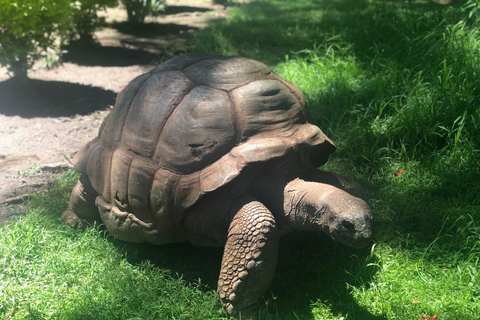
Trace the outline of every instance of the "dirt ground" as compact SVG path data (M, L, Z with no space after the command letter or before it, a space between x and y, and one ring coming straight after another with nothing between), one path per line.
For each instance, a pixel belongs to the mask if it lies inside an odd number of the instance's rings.
M117 93L135 77L150 70L157 64L189 49L189 40L195 31L206 26L210 20L225 18L230 8L219 4L215 4L210 0L167 0L167 10L164 14L145 20L148 24L141 30L132 30L126 23L126 13L122 8L109 9L104 15L109 25L95 34L100 46L72 46L64 48L67 52L63 55L63 64L53 69L46 69L39 61L29 73L29 82L26 89L19 89L10 78L6 68L0 68L0 226L16 215L25 213L22 204L29 194L45 190L52 178L72 166L69 162L75 153L86 143L95 137L104 118L112 107Z

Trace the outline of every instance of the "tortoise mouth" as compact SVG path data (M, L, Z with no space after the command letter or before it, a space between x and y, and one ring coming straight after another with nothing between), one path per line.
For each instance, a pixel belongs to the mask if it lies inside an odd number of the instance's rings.
M370 224L370 218L367 214L367 216L357 216L354 221L346 220L339 221L334 228L330 230L331 234L333 240L354 248L360 248L364 247L371 241L372 235Z
M371 233L369 230L361 231L361 232L357 231L353 233L347 232L336 232L332 233L332 239L335 241L354 248L364 248L367 244L371 242Z

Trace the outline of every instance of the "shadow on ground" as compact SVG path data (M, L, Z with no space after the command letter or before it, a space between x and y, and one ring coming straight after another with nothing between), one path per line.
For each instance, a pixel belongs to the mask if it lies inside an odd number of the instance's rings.
M9 116L19 116L24 118L45 117L70 117L76 115L84 115L89 114L97 110L103 110L108 108L115 103L116 92L95 87L65 82L47 81L28 79L26 84L20 87L14 79L0 82L0 113Z
M320 309L330 309L331 314L338 316L354 315L354 319L361 320L386 320L385 316L374 316L363 307L357 304L351 293L349 286L359 287L366 283L370 283L377 270L366 265L369 263L370 246L360 250L350 248L334 242L324 234L301 232L298 232L281 237L279 257L276 272L271 289L271 295L275 297L275 309L270 311L278 314L280 319L291 319L295 316L299 319L313 319L312 311L313 306L324 305Z
M161 14L163 15L167 15L183 13L202 12L212 11L208 8L189 6L167 6L166 10Z
M117 22L108 25L119 32L106 36L104 40L116 42L120 45L110 46L103 46L94 42L73 42L67 46L61 48L67 52L62 57L64 62L70 62L78 65L87 66L119 66L146 65L154 65L159 63L165 59L164 52L177 51L183 51L179 48L175 49L175 44L177 40L189 37L197 28L190 26L175 24L171 24L148 23L133 25L127 22Z
M291 319L295 316L299 319L313 319L312 310L312 305L318 303L328 305L334 314L355 314L355 319L376 320L385 320L385 317L372 315L364 308L356 303L349 290L347 284L358 286L362 283L369 283L377 270L372 267L367 267L366 258L370 252L368 248L361 250L350 249L335 243L322 234L306 233L297 233L285 236L281 239L278 263L276 273L271 287L266 293L264 297L268 305L269 312L275 315L275 319ZM178 276L191 283L203 283L202 290L209 291L216 290L217 282L224 248L205 248L195 247L187 243L174 244L158 246L147 244L132 244L114 240L118 248L124 251L129 262L133 264L139 264L145 260L149 260L158 268L170 270Z
M63 62L69 62L84 66L103 66L107 67L116 66L149 65L161 60L161 55L144 50L133 49L125 47L107 46L103 46L96 44L86 44L74 43L68 46L64 46L62 49L68 51L62 56Z
M190 30L198 30L198 28L192 26L177 24L170 23L166 24L152 23L148 23L133 25L127 22L119 22L113 23L110 26L116 29L120 32L125 34L130 35L146 38L154 38L162 36L173 35L177 35L182 34Z

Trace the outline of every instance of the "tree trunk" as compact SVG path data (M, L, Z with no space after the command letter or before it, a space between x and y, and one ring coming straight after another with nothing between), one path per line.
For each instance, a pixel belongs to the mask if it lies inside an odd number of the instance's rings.
M28 68L28 62L26 57L18 60L11 64L10 69L13 73L14 74L14 78L13 79L20 85L25 85L28 80L28 76L27 72Z

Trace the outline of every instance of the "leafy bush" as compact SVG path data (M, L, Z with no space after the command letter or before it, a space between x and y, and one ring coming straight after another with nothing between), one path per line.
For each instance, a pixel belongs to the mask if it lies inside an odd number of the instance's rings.
M70 38L73 39L77 36L79 36L80 40L84 40L91 41L94 30L99 27L104 23L104 18L98 16L96 11L104 10L108 7L113 7L117 5L117 0L83 0L81 1L72 1L75 8L73 15L73 22L74 26L70 35Z
M165 11L165 0L120 0L125 7L127 11L128 17L129 22L135 24L142 23L147 15L151 14L154 15L158 14L161 11Z
M0 50L2 53L0 56L0 65L4 66L8 66L9 71L13 72L14 76L20 79L27 77L27 71L32 65L34 61L40 58L42 49L45 50L53 44L57 35L64 35L71 27L72 14L73 8L70 0L0 0Z

